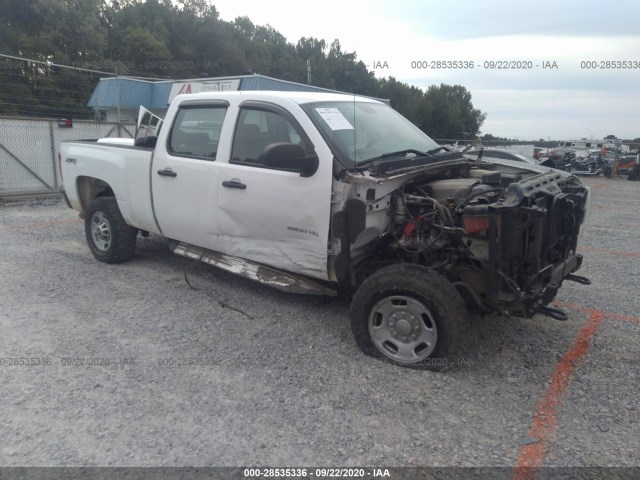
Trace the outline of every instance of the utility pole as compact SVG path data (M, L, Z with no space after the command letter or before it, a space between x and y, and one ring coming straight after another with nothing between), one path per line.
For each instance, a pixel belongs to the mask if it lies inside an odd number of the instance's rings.
M118 76L117 67L118 66L114 66L116 78L115 77L116 83L116 99L117 115L117 119L118 127L119 129L120 123L120 81Z
M311 66L310 61L308 58L306 62L307 66L307 84L310 85L311 81Z

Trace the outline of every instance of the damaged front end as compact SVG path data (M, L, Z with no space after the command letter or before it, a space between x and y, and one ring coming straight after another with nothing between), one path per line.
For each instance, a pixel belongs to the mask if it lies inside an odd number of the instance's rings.
M551 172L509 184L503 193L490 204L482 196L455 210L462 214L461 222L464 232L461 236L462 244L481 265L482 272L459 265L450 267L451 273L467 284L475 286L475 291L487 306L499 311L529 318L539 311L560 319L561 313L548 307L565 279L579 279L583 277L571 276L582 265L582 255L576 253L578 236L585 214L589 191L571 178L565 178L560 174Z
M590 193L577 177L550 169L506 168L491 163L467 161L449 152L438 156L440 161L414 169L372 167L368 172L345 171L340 179L335 181L332 226L332 241L338 247L329 261L336 279L342 286L357 287L370 274L387 265L400 262L424 265L446 276L457 288L468 303L486 312L492 311L526 317L541 313L560 319L566 318L563 312L548 306L565 279L588 283L587 279L574 274L582 265L582 256L576 252L580 228L588 214Z

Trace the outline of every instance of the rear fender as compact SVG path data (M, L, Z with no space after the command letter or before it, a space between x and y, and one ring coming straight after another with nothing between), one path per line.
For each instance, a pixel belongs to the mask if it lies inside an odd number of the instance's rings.
M109 196L115 196L112 188L107 182L93 177L80 176L76 180L76 191L79 202L81 217L85 213L93 200L98 197Z

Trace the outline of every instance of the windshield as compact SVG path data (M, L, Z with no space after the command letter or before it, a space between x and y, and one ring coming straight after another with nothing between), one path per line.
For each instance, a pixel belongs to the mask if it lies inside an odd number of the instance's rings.
M338 160L344 165L355 166L368 160L390 153L411 150L423 152L438 148L438 144L405 118L386 104L354 101L350 102L331 101L333 102L318 102L301 105L318 129Z

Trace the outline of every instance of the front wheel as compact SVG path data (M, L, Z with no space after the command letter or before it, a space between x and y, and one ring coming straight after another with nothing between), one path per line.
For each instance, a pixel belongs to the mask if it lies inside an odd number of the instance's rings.
M355 294L350 311L351 326L356 343L364 353L408 368L444 371L456 364L459 341L467 322L467 310L463 298L451 283L444 277L422 266L409 264L396 264L377 271L364 281Z
M117 263L125 261L133 256L136 244L137 229L126 224L119 210L116 199L112 197L99 197L92 201L85 215L85 233L88 245L92 253L97 260L107 263Z

